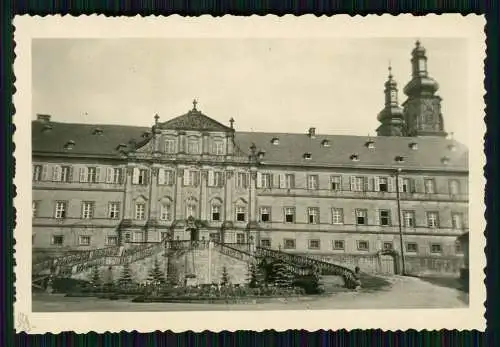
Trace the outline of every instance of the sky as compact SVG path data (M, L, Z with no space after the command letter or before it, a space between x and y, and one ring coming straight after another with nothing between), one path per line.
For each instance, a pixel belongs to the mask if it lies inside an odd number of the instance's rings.
M416 41L406 38L339 39L335 38L305 39L243 39L239 38L203 39L34 39L32 45L32 120L39 113L52 115L52 121L82 123L151 126L157 113L162 122L186 113L192 106L193 98L197 99L199 109L208 116L228 125L231 117L235 119L235 130L304 133L310 127L315 127L318 134L374 135L378 126L377 115L384 107L384 84L387 79L389 62L398 85L400 104L406 99L402 91L404 86L411 78L411 53ZM429 75L439 82L445 131L454 133L454 138L467 145L467 88L467 41L459 38L453 39L419 38L427 53Z

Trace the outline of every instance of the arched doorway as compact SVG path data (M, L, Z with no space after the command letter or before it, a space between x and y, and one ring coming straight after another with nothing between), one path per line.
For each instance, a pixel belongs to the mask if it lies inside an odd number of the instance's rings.
M199 241L200 238L199 233L199 229L197 228L190 228L186 230L189 232L190 237L190 241Z
M400 270L399 269L399 255L396 251L392 250L382 250L377 253L379 265L379 273L390 275L399 274Z

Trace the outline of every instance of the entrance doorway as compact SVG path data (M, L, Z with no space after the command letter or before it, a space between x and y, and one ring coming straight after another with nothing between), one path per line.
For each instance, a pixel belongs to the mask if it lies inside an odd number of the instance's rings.
M199 230L196 228L190 228L192 229L188 229L188 230L190 234L190 240L193 241L199 241Z
M385 254L387 255L382 255L380 256L381 266L381 273L383 274L387 274L391 275L395 274L395 264L393 255L389 255Z

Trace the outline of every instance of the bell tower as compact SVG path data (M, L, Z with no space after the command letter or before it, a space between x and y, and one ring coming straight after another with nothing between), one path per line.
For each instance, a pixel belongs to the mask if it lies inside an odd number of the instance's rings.
M397 83L393 78L391 65L389 67L389 72L388 79L385 83L385 87L384 91L385 97L385 107L378 115L377 119L381 124L376 130L378 136L403 136L404 123L403 110L399 105L398 100L398 94Z
M404 132L405 136L445 136L443 117L441 113L441 97L435 94L439 88L438 84L434 79L429 76L427 68L427 58L425 49L418 40L412 52L412 57L411 61L412 67L412 79L404 88L404 92L408 98L403 104L405 125Z

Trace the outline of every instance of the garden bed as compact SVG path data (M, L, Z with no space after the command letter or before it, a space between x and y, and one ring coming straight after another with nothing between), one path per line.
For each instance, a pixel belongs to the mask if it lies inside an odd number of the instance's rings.
M257 296L235 297L180 297L158 296L151 296L149 297L141 296L133 299L132 302L137 303L182 303L205 304L252 304L263 303L273 301L290 301L311 300L311 296Z

